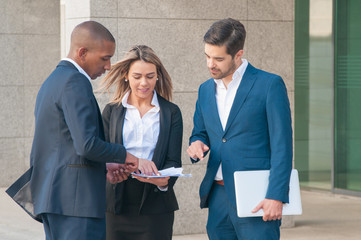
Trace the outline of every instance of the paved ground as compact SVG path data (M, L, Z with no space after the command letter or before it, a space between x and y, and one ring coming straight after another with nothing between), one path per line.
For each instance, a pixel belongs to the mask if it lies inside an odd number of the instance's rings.
M312 192L308 191L302 191L303 215L295 217L295 228L281 229L281 240L351 240L361 240L361 198L340 195L336 195L329 193ZM42 225L33 220L7 196L4 189L0 187L0 240L40 240L45 239L43 232ZM174 236L173 240L204 240L208 239L206 235L201 234L193 235Z

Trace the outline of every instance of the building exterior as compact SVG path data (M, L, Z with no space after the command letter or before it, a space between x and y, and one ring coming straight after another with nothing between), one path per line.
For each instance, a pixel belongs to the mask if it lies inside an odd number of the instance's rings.
M358 11L361 6L361 2L356 0L313 0L307 1L295 0L295 9L295 119L294 137L295 149L295 167L300 171L300 178L304 186L322 189L334 192L361 196L361 115L360 111L361 93L361 26L361 16Z
M204 52L203 35L214 21L229 17L238 19L245 24L247 34L244 57L256 67L281 75L286 83L293 113L294 105L294 86L298 87L294 80L295 38L295 2L291 0L229 0L225 1L213 0L190 1L186 0L62 0L0 0L0 49L2 54L0 60L0 99L1 103L0 126L0 187L7 187L29 167L29 157L34 127L34 107L36 95L42 83L62 57L66 56L70 34L74 26L85 20L94 20L100 22L110 29L117 41L117 47L113 62L120 58L133 44L146 44L153 48L159 56L173 79L174 91L174 101L180 108L183 114L184 128L183 155L182 160L185 173L192 173L193 177L179 179L175 188L180 207L176 214L174 229L175 234L205 233L207 210L199 210L199 202L198 189L205 172L206 162L192 165L185 151L188 145L188 138L191 132L193 113L199 85L209 78ZM101 108L107 103L108 97L95 92ZM93 89L96 89L99 80L95 80ZM307 173L308 168L300 168Z

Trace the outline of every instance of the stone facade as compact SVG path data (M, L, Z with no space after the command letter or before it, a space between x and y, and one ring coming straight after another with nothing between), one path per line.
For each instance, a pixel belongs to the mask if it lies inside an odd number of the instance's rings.
M175 187L180 207L176 214L174 234L185 234L205 232L207 210L199 210L198 188L205 172L206 161L192 166L185 152L192 127L192 119L199 85L209 78L204 52L203 35L214 21L229 17L238 19L245 25L247 33L245 49L245 58L256 67L281 75L285 81L293 112L294 84L294 0L270 0L266 2L259 0L229 0L225 1L207 0L192 1L186 0L143 0L61 0L34 0L30 1L12 0L0 0L0 48L3 54L1 59L0 96L2 104L0 119L0 178L1 186L7 186L29 167L29 156L34 128L34 118L33 114L36 95L40 85L54 68L61 57L65 56L69 48L70 34L75 25L86 20L95 20L105 25L113 34L117 42L117 49L112 62L119 60L132 45L143 44L150 46L158 55L173 79L174 91L173 101L182 109L184 126L183 149L183 167L185 173L192 173L193 177L179 179ZM96 93L101 109L108 102L108 96ZM289 226L293 224L292 218L285 218L283 223ZM95 90L99 80L93 82Z
M34 128L34 107L36 95L40 86L47 76L55 67L59 59L60 49L60 21L59 0L34 0L30 1L18 0L0 0L0 49L1 53L0 64L0 100L1 104L0 123L0 186L3 187L7 186L23 173L29 166L29 158Z

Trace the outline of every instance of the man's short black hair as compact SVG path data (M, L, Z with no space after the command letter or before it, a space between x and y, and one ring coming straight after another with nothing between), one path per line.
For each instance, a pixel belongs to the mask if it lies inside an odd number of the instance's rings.
M204 42L208 44L219 46L226 46L227 53L234 57L239 50L243 49L246 36L246 32L243 24L237 20L230 18L220 20L212 24L210 28L204 36Z

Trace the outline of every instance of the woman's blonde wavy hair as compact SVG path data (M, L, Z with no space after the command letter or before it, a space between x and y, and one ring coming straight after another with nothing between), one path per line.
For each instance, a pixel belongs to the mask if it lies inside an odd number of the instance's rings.
M114 86L115 87L115 91L110 101L112 103L116 103L120 105L123 97L130 90L129 81L125 81L127 75L128 75L131 64L137 60L141 60L145 62L154 64L156 67L158 80L155 86L155 90L158 94L164 98L169 101L172 99L172 84L171 79L168 73L163 65L161 61L155 53L150 47L143 45L135 45L127 52L123 59L116 63L111 66L111 69L107 75L103 79L100 84L100 88L99 89L103 92L110 92L110 88Z

